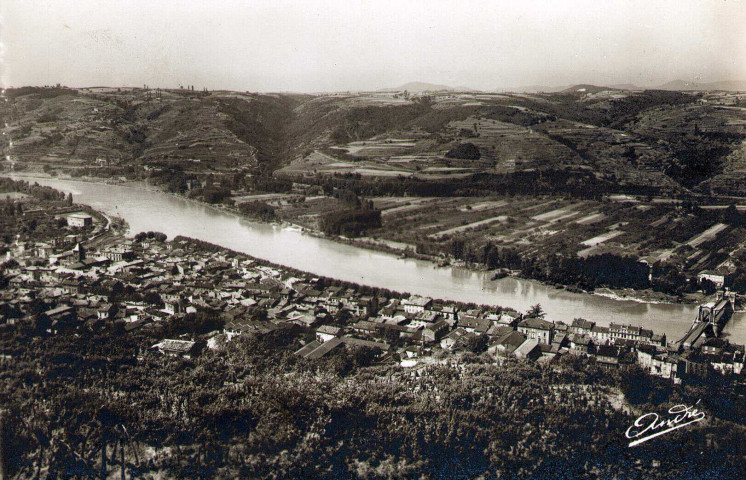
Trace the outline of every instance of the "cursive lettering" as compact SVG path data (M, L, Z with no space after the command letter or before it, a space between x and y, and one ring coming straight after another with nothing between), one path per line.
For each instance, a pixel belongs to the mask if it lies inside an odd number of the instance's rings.
M656 413L648 413L638 417L634 423L626 430L626 437L631 440L629 447L635 446L664 434L691 424L701 421L705 418L705 413L694 407L700 402L698 400L695 406L675 405L668 410L668 416L662 417Z

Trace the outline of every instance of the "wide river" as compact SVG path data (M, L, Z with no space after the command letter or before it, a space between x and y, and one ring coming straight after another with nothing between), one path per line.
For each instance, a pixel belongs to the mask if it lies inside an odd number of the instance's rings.
M675 341L685 333L696 315L697 305L654 304L608 298L596 295L571 293L528 280L509 278L492 281L489 274L458 268L437 268L429 262L398 258L392 255L338 243L305 234L297 229L249 221L215 208L145 188L104 184L55 178L25 178L73 194L75 202L88 204L101 211L124 218L130 224L130 235L142 231L161 231L171 238L181 235L197 238L276 263L317 274L363 284L438 298L483 304L506 306L523 311L539 302L550 320L560 320L569 323L578 316L607 326L612 322L638 325L667 335L669 341ZM723 332L732 342L746 344L746 315L738 313Z

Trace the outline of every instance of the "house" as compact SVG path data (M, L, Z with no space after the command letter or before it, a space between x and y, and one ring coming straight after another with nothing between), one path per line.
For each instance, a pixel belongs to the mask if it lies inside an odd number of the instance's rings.
M286 318L287 322L296 324L302 326L313 326L317 321L316 317L313 312L293 310L292 312L289 312Z
M573 354L585 355L589 354L593 352L593 340L589 335L576 333L571 336L570 341L570 349Z
M567 346L569 342L569 336L567 332L555 332L552 342L553 347L556 345L556 351Z
M497 325L493 325L487 330L486 334L496 339L498 339L504 335L516 330L508 326Z
M341 328L330 325L321 325L316 331L316 338L321 344L327 341L340 336L342 332Z
M570 333L583 335L584 334L590 334L592 330L596 323L580 318L575 318L569 328Z
M445 320L440 320L432 324L427 326L423 329L422 334L422 339L423 343L432 343L439 342L446 334L450 328L448 324Z
M612 322L609 327L609 335L611 339L623 339L638 340L641 334L641 327L630 325L625 325L617 324Z
M501 356L506 357L510 355L521 345L526 341L526 337L522 334L516 331L511 331L498 338L498 339L493 346L489 347L488 352L495 357Z
M402 301L402 305L406 313L414 314L422 312L428 308L432 305L432 299L428 297L424 297L416 295L414 295Z
M721 338L713 337L706 340L701 346L702 353L706 355L717 355L723 352L724 349L729 345L728 341Z
M597 325L592 327L590 334L591 338L593 339L596 344L605 344L611 339L609 329L609 327L599 326Z
M546 344L539 344L541 351L542 355L539 360L546 361L550 361L557 357L561 356L560 355L559 349L557 344L554 343L550 345Z
M446 321L450 326L454 326L458 319L458 314L459 308L455 305L446 305L441 308L440 311Z
M542 349L538 340L530 338L525 340L521 345L514 350L513 354L515 357L520 359L537 360L542 357Z
M483 334L487 332L491 326L490 320L483 318L478 318L470 316L463 316L458 322L458 326L463 328L469 332L479 334Z
M686 369L686 362L679 355L664 354L654 355L651 365L650 372L653 375L675 380L679 377L681 373L685 373Z
M136 320L124 323L124 328L125 332L130 332L139 328L140 328L151 321L151 317L143 317Z
M440 317L439 313L427 310L429 311L424 311L414 314L412 319L411 326L415 327L426 326L435 323Z
M709 371L709 363L705 357L694 352L690 351L683 355L685 371L686 375L701 378L707 378Z
M529 339L534 339L541 343L547 344L551 344L554 331L554 325L553 323L543 319L534 317L527 317L518 324L518 331L524 334Z
M311 342L294 353L297 355L309 359L315 359L322 358L330 352L348 345L353 346L372 348L379 349L383 352L387 352L390 348L386 343L364 340L346 336L344 337L334 337L329 340L322 343L317 340Z
M620 348L608 345L601 345L596 348L596 361L600 366L608 368L618 368L621 353Z
M383 324L366 320L360 320L352 326L353 330L356 332L373 336L376 336L383 327Z
M665 347L667 343L667 341L665 333L663 334L653 334L651 338L650 339L650 344L658 346Z
M64 289L67 294L71 295L75 295L80 293L82 285L80 281L70 279L62 281L59 285Z
M97 309L97 314L98 318L103 320L113 318L116 313L118 309L116 305L107 302L103 302L98 305Z
M102 252L102 255L108 259L114 262L126 261L130 261L134 260L135 256L134 251L130 247L123 245L118 245L111 248L107 249Z
M276 325L270 322L250 319L234 319L236 320L226 322L224 328L223 332L229 339L247 333L266 333L278 329Z
M403 349L403 352L406 356L408 359L420 357L422 354L422 347L418 346L410 346Z
M724 375L740 375L743 373L744 359L744 353L742 349L729 348L716 355L703 355L709 364L714 370L719 372Z
M77 228L82 228L92 226L93 222L92 216L82 213L75 213L67 216L67 222L69 226Z
M506 326L510 327L514 329L516 328L519 322L517 315L513 315L506 313L502 313L496 320L496 324L502 326Z
M476 338L475 334L467 332L465 329L458 327L447 334L446 336L441 339L440 344L441 348L451 351L464 347L471 338Z
M700 272L697 276L700 283L704 280L707 280L715 284L718 289L723 287L730 279L731 273L722 269L716 270L705 270Z
M653 346L644 344L640 345L636 348L637 363L644 369L649 371L652 367L653 363L653 359L657 353L657 349Z
M62 305L55 308L43 312L43 315L47 317L50 321L55 322L66 323L73 322L77 318L74 306Z

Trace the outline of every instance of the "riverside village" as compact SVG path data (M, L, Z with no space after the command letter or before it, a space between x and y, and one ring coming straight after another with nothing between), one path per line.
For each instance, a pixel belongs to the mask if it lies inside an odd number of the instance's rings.
M605 369L624 369L636 364L650 374L678 383L720 375L743 382L745 356L744 347L719 336L738 303L736 295L723 288L707 303L700 305L691 327L676 339L641 327L610 321L606 326L579 318L548 318L538 304L527 312L518 312L506 306L464 304L346 283L286 268L196 240L179 237L170 240L159 232L142 232L129 239L119 233L126 227L89 207L73 204L70 198L61 206L46 199L65 195L48 188L20 183L28 193L15 200L8 196L4 204L4 225L16 235L3 255L1 278L7 287L0 291L0 330L27 328L37 336L78 335L86 331L106 331L113 335L129 335L138 330L153 330L161 340L141 347L140 355L198 356L203 350L228 345L238 336L280 332L285 336L297 337L300 346L294 355L312 360L322 358L342 349L365 349L379 362L417 369L432 363L455 364L463 353L482 354L498 364L510 357L531 362L551 363L566 355L586 357ZM191 325L188 332L168 338L173 322ZM0 352L5 365L13 362L13 353Z

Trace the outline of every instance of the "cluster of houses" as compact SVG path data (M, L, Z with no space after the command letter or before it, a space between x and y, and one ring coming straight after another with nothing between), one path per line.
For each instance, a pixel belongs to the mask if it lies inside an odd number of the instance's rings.
M319 359L338 349L361 347L376 349L381 361L413 362L438 352L486 352L498 361L511 357L547 363L566 354L592 357L604 368L619 368L637 363L651 373L677 382L689 375L706 376L714 372L736 375L743 373L744 348L717 338L705 339L697 345L687 348L667 343L666 337L640 327L613 323L606 327L578 318L569 324L498 308L468 306L415 295L403 298L369 289L342 286L328 280L263 263L240 254L204 246L189 240L163 242L145 238L141 241L123 240L88 252L80 243L67 252L48 251L42 256L37 248L28 248L4 274L9 277L9 286L0 292L0 325L29 321L51 336L83 328L97 329L113 322L121 326L124 334L168 319L202 311L221 317L224 328L199 341L194 337L166 339L151 347L167 355L198 356L201 347L246 334L265 333L280 329L309 340L295 353L304 358ZM127 300L115 292L135 292L137 300Z

